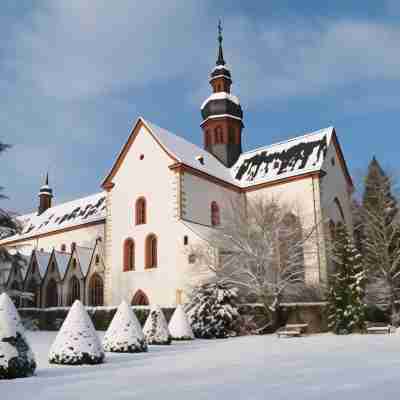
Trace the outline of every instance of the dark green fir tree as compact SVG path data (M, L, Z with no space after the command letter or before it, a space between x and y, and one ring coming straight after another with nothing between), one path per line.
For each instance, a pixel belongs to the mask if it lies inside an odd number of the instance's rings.
M332 261L335 267L335 272L331 278L330 287L328 297L328 324L330 329L337 334L346 334L365 331L366 326L365 317L365 306L364 301L366 277L362 262L362 258L356 247L352 238L343 224L339 224L336 228L332 254Z

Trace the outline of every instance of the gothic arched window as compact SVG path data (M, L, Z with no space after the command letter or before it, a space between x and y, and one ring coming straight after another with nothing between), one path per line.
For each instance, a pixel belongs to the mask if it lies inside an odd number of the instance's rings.
M220 225L220 212L218 204L214 201L211 204L211 224L212 226L216 226Z
M54 279L50 279L47 285L46 294L46 307L54 307L58 306L58 290L56 281Z
M135 306L136 305L150 305L149 300L147 296L143 291L139 289L132 298L131 305Z
M80 300L80 283L77 277L75 276L73 276L70 281L69 286L68 300L68 304L71 305L73 304L75 300Z
M137 199L136 203L135 218L136 218L135 221L136 225L146 224L146 202L145 198L141 197L142 198Z
M235 130L233 126L230 126L229 129L228 133L229 137L229 142L230 144L234 144L236 141L235 134Z
M156 268L158 263L157 237L153 234L147 235L145 247L145 253L146 259L145 268Z
M102 306L104 303L104 287L103 280L98 274L94 274L90 279L89 284L89 304L92 306Z
M129 238L127 239L126 239L124 243L123 256L123 271L133 271L135 268L135 245L133 239Z

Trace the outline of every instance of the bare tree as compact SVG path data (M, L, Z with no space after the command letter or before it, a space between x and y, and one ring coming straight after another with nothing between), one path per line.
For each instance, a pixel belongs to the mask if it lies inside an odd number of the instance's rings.
M307 229L299 216L295 214L291 208L273 199L257 198L246 203L241 201L231 202L224 216L222 225L211 234L206 243L191 248L192 256L196 258L194 279L215 280L230 284L239 288L245 296L263 304L268 315L270 325L275 326L277 322L277 312L282 300L297 301L306 290L304 261L306 255L313 251L314 227Z

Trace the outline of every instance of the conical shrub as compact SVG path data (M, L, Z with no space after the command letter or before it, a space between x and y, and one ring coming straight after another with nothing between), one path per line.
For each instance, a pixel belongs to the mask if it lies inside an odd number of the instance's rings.
M25 331L17 311L12 301L6 293L0 294L0 379L11 379L32 376L36 368L36 364L35 359L25 335Z
M175 310L172 316L168 326L171 335L173 340L190 340L194 339L194 335L190 325L189 320L182 306L183 305L178 305Z
M128 305L124 300L120 305L103 339L103 347L105 351L112 352L123 352L128 353L143 352L147 352L147 344L140 324L132 309Z
M49 357L49 363L71 365L94 364L98 364L104 362L104 353L100 342L91 320L85 309L80 301L76 300L70 310L50 350Z
M150 311L149 315L144 326L143 331L146 340L149 345L167 345L171 344L171 337L166 320L162 311L159 306L154 306Z

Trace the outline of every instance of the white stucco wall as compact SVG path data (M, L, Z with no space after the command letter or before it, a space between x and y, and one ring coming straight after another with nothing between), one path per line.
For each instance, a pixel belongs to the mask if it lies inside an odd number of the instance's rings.
M347 182L337 153L334 145L332 142L328 148L326 158L322 168L326 175L321 180L321 202L323 214L325 220L331 220L336 223L342 221L342 218L338 208L335 202L335 198L337 198L341 204L345 219L346 224L351 227L352 223L351 208L351 199Z
M156 303L164 306L176 304L176 290L182 286L182 264L179 260L184 259L181 249L184 228L177 218L177 206L178 202L177 189L177 173L167 167L174 162L162 149L143 126L135 139L113 181L115 185L108 195L111 213L110 235L106 238L112 242L107 244L107 265L111 278L111 296L107 296L107 303L115 305L119 304L123 299L130 303L138 288L145 292L152 304ZM156 234L158 242L158 267L153 269L145 269L145 239L151 233ZM126 238L132 238L135 243L135 271L123 272L123 244ZM146 224L140 225L135 225L135 203L138 197L146 198L147 218ZM145 156L141 161L140 155Z
M219 207L221 216L221 223L223 223L224 217L224 213L229 210L231 201L235 202L239 199L240 194L231 190L199 177L193 175L189 173L184 173L181 180L182 184L182 218L187 220L206 225L211 225L211 202L216 201Z

